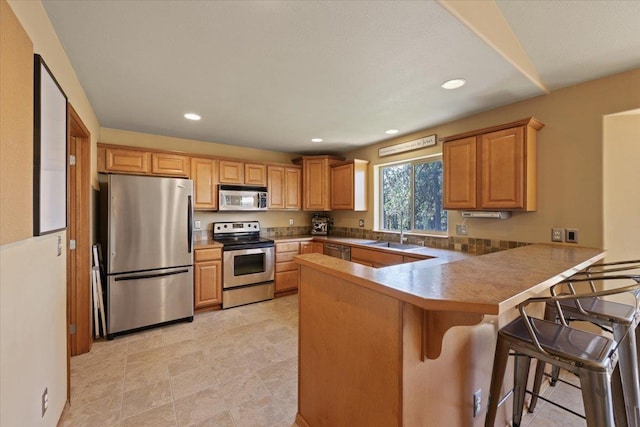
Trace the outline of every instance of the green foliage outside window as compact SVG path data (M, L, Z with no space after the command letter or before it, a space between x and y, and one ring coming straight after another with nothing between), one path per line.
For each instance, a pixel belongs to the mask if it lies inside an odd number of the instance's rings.
M402 217L402 229L406 231L428 231L447 232L447 216L442 207L442 160L432 160L430 161L411 162L381 167L381 180L382 222L379 228L389 230L400 230L400 221Z

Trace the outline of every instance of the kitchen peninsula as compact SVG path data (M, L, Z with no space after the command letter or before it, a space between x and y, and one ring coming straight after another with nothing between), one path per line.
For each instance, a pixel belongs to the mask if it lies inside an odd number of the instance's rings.
M529 297L543 293L552 285L603 258L604 250L554 245L535 244L505 251L458 260L433 259L377 269L318 254L299 255L295 258L299 265L300 283L298 425L305 427L338 426L483 426L497 330L517 315L515 306ZM480 414L473 415L473 395L478 389L483 394ZM504 421L511 411L506 404L499 415Z

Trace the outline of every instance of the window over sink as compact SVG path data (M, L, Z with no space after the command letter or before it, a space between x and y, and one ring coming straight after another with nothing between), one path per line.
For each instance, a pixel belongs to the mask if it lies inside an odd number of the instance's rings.
M447 213L443 208L443 165L441 155L437 155L377 166L378 188L375 202L377 215L376 220L377 229L381 231L399 231L402 225L402 231L427 234L447 234Z

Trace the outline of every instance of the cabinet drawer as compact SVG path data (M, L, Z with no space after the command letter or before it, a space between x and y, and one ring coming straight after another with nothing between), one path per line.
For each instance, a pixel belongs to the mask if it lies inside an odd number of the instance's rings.
M291 261L289 262L279 262L275 264L275 269L276 273L279 272L290 271L297 270L298 266L296 262L295 261Z
M298 254L297 250L296 252L283 252L277 253L275 258L277 263L285 262L289 262L293 261L294 256L298 255Z
M279 243L275 245L276 253L285 252L297 252L299 249L299 242L290 242L286 243Z
M195 262L207 261L211 260L222 259L222 248L208 248L206 249L199 249L195 250Z

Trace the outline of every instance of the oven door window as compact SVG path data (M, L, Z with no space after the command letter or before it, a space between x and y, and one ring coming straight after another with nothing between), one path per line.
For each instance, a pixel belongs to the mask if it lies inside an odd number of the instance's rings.
M265 272L265 253L256 253L258 254L239 255L233 256L234 269L233 267L234 276L242 276L252 274L261 273Z

